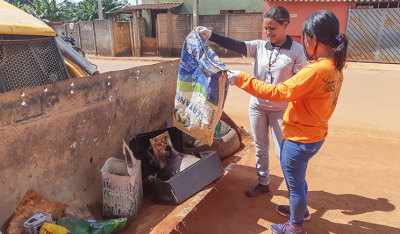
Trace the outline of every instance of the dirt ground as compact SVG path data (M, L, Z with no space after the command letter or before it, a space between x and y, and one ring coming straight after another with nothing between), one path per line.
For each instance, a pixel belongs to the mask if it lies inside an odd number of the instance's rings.
M308 191L308 205L311 215L311 220L304 223L308 233L324 234L329 233L358 233L362 234L383 233L388 234L400 233L400 192L398 179L400 175L400 120L400 93L396 87L400 87L400 65L357 63L349 63L344 72L344 81L335 113L329 123L328 137L319 153L310 160L307 172ZM287 191L278 160L272 146L270 152L271 193L255 198L247 198L244 191L257 184L254 150L250 152L238 163L196 207L192 213L188 215L177 229L176 233L270 233L268 228L271 224L287 222L285 218L276 213L275 208L278 204L288 204ZM249 122L247 109L250 96L236 87L230 87L224 110L237 124L251 131ZM252 74L253 67L249 65L228 64L228 68L245 71ZM106 62L102 61L99 70L104 71L112 68L114 63L121 67L121 61ZM131 65L129 61L125 65Z

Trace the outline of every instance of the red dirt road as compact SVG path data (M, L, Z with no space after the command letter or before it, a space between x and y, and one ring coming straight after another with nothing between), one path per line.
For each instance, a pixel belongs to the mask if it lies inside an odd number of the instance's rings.
M364 234L381 233L390 234L400 233L400 191L399 187L400 167L400 121L396 120L400 117L400 93L396 87L400 87L400 65L371 64L349 63L345 71L344 81L337 108L330 122L329 134L321 150L309 163L307 174L308 190L308 207L313 217L304 224L309 233L323 234L328 233L357 233ZM218 183L217 188L210 193L184 221L184 225L179 226L179 233L270 233L268 228L271 224L287 222L285 218L276 213L275 208L278 204L288 204L287 191L278 160L271 149L271 194L253 198L247 198L244 191L257 184L254 151L248 154ZM234 86L229 91L224 111L239 125L244 126L250 131L247 108L250 95ZM228 65L232 69L241 70L252 74L252 66Z

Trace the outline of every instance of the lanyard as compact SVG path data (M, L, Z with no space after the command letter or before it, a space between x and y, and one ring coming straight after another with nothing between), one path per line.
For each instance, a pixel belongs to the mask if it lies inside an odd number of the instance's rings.
M268 68L268 72L271 73L271 67L277 60L279 56L280 52L280 48L281 50L280 46L277 54L274 60L271 62L272 58L272 53L273 55L274 50L271 52L269 60Z

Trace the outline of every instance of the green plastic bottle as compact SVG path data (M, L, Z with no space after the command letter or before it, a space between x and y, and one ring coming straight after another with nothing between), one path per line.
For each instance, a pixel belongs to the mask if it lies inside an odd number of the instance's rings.
M91 234L90 229L91 229L90 224L91 226L91 223L85 220L77 218L71 217L62 217L64 218L57 219L56 222L57 225L67 228L71 234Z
M128 226L128 219L126 218L119 218L117 219L113 219L105 221L97 221L92 223L91 226L91 227L93 231L91 234L107 234L116 233L124 229Z
M57 220L57 225L63 226L69 230L71 234L111 234L116 233L124 229L128 226L128 218L123 218L113 219L105 221L100 221L90 222L86 220L81 219L72 217L64 217Z

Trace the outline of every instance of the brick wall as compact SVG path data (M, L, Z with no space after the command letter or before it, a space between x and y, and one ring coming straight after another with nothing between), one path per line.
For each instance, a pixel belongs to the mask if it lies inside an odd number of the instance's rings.
M213 31L221 35L230 37L234 39L242 41L249 40L261 39L262 35L262 26L263 18L262 14L228 14L228 36L225 32L226 22L226 15L201 15L199 18L200 25L207 27L212 27ZM180 57L183 43L186 37L192 29L192 14L172 14L172 56ZM168 56L168 25L167 14L158 14L158 30L159 52L161 56ZM231 51L225 53L225 49L212 42L208 43L214 51L221 57L232 56L239 56L241 55Z
M157 36L159 51L159 55L163 56L167 56L168 44L167 18L167 14L158 14L157 19L157 29L158 33Z
M263 18L262 14L230 14L229 17L229 36L237 40L243 41L247 40L262 39L262 30Z
M182 46L186 37L191 31L192 20L192 16L188 14L172 14L172 57L180 57ZM167 56L168 52L168 23L167 14L158 14L158 29L159 51L160 56Z
M241 41L247 41L251 40L262 39L263 19L263 14L257 14L251 13L253 14L230 14L228 19L229 31L229 37ZM224 56L242 56L237 53L232 51L228 51Z
M121 21L115 22L114 20L113 24L114 34L114 40L116 55L130 53L132 53L131 39L130 30L130 25L129 21Z
M213 32L214 32L220 35L225 36L225 15L200 15L199 18L199 24L202 26L209 27L207 28L212 28ZM220 56L225 53L225 49L214 43L209 41L209 43L208 43L213 50Z

